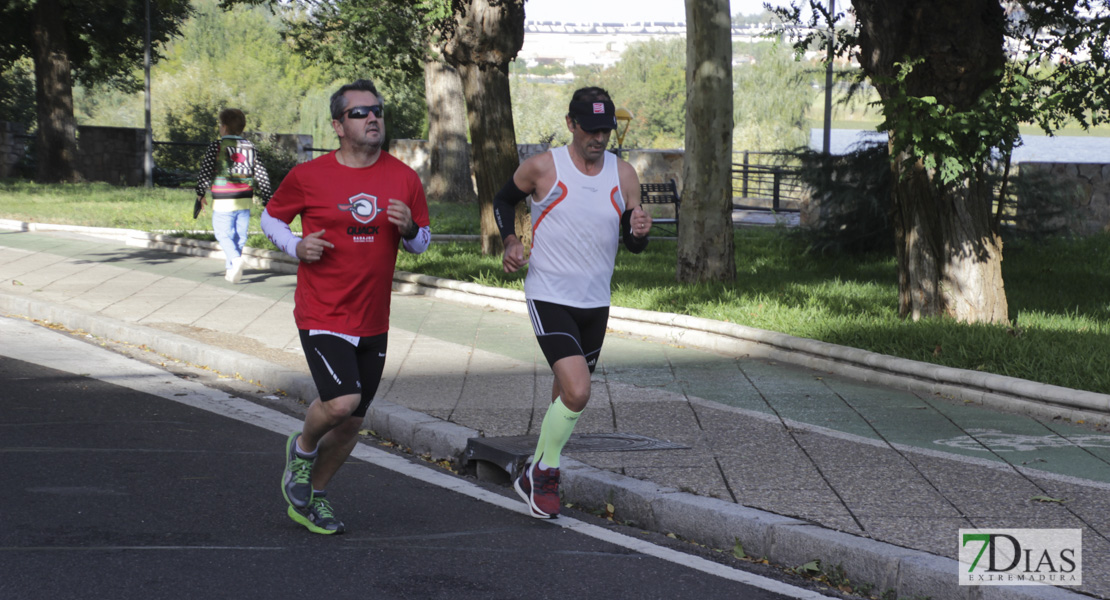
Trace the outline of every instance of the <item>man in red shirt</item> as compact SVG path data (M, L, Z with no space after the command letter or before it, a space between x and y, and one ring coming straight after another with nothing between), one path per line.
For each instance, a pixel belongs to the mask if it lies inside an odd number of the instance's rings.
M422 184L415 172L382 149L385 132L383 100L370 80L359 80L341 87L331 98L332 125L339 139L339 149L294 168L285 178L262 215L263 230L278 247L299 260L294 315L306 359L319 393L308 409L302 430L288 436L282 486L290 518L318 534L343 533L344 525L335 515L326 494L326 486L353 450L366 413L379 384L385 364L392 281L398 248L417 254L427 249L430 237L428 210ZM291 233L289 222L300 216L303 239Z

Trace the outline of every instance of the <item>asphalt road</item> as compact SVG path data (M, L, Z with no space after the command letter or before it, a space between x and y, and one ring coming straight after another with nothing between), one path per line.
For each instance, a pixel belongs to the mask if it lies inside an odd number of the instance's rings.
M42 599L91 598L453 598L683 598L712 599L817 598L817 593L736 569L638 534L570 515L551 523L532 519L508 489L478 483L367 444L361 445L328 492L349 533L342 536L312 535L287 517L279 486L285 434L298 424L295 418L178 377L59 333L0 317L0 475L5 503L0 513L0 598Z

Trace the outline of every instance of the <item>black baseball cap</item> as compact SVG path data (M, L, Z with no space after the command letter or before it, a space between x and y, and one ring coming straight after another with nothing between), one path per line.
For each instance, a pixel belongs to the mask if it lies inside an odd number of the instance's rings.
M604 129L612 130L617 128L617 123L614 104L609 100L580 100L571 102L569 114L579 125L585 131L592 132Z

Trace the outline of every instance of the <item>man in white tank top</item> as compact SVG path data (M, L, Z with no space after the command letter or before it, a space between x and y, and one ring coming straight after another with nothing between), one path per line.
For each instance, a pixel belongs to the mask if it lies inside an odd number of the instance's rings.
M639 254L646 246L652 219L640 207L638 175L630 164L606 150L612 130L616 128L615 107L606 90L592 86L575 91L565 120L573 138L570 144L532 157L523 162L494 200L494 212L504 243L503 269L511 273L529 264L524 288L534 331L554 374L551 405L543 420L536 452L514 482L514 488L528 504L531 514L538 518L556 518L560 505L558 491L560 455L591 395L590 377L598 359L605 332L610 301L610 282L620 241L631 251ZM529 259L515 232L514 205L531 196L532 246Z

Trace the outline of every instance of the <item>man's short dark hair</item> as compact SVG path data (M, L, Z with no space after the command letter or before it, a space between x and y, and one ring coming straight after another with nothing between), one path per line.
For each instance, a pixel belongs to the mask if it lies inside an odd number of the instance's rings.
M583 101L587 102L602 101L607 100L611 102L612 100L609 94L605 89L595 86L590 86L577 89L573 94L571 99L571 103Z
M384 101L372 81L367 79L360 79L342 86L330 97L330 106L331 116L333 120L343 121L347 107L347 101L344 95L347 91L365 91L373 93L377 99L379 104L384 107Z

